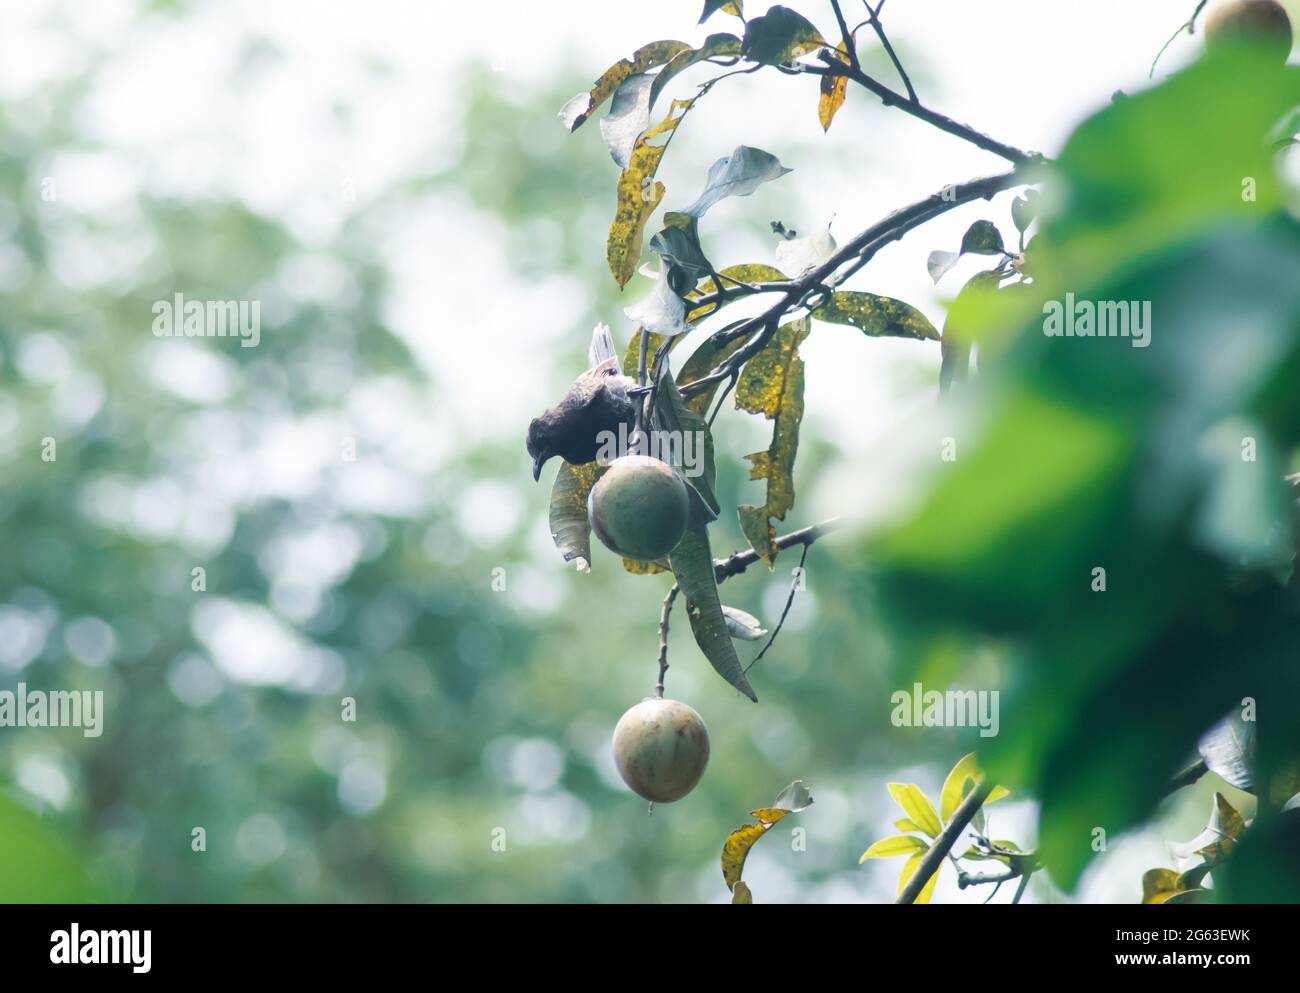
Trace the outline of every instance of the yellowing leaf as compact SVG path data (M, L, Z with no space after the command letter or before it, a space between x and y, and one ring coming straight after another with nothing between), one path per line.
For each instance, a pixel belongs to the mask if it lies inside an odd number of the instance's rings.
M732 891L732 904L753 904L752 894L747 884L742 880L737 880Z
M813 318L832 323L845 324L856 327L870 337L899 337L923 340L939 340L940 335L926 316L914 307L896 299L858 291L837 291L811 313Z
M560 112L561 119L570 132L574 131L584 123L598 107L611 97L625 79L632 75L666 63L682 52L690 50L690 46L676 40L662 40L647 44L636 50L630 58L624 59L607 69L586 93L581 93L570 100Z
M1141 903L1146 904L1162 903L1175 893L1179 891L1180 877L1178 873L1172 870L1164 868L1158 868L1147 871L1142 878L1143 897Z
M890 794L910 819L920 826L923 832L933 838L941 832L942 826L932 804L920 789L914 784L889 783L888 788Z
M751 811L749 815L770 826L770 825L775 824L792 811L774 807L769 807Z
M909 818L901 818L894 822L895 829L905 832L920 832L921 828Z
M772 519L783 520L794 503L793 468L798 446L798 434L804 408L804 362L798 355L798 347L811 330L807 317L783 325L763 349L743 367L736 389L736 407L752 413L758 413L774 421L772 443L768 450L745 456L751 463L750 480L767 480L766 500L762 508L743 504L738 509L739 524L752 548L772 567L777 553Z
M848 80L847 76L827 74L823 76L821 80L818 108L818 117L824 131L828 130L835 115L844 102L846 96ZM845 45L842 41L837 48L839 52L846 54L847 50Z
M910 857L903 867L898 881L896 895L901 895L908 882L915 874L925 856L925 852L918 852ZM938 876L937 868L915 899L914 904L926 904L930 901Z
M549 521L554 542L567 561L580 560L579 569L584 561L589 566L591 560L590 541L590 528L587 511L587 496L602 471L596 461L577 467L563 461L551 491Z
M632 152L629 166L620 173L616 188L616 212L607 237L607 260L610 270L620 287L626 285L636 270L640 257L645 224L663 198L665 191L663 184L653 178L664 152L664 147L641 143Z
M724 879L729 889L734 891L735 884L739 882L749 851L757 840L769 829L771 825L759 823L746 825L731 832L724 844L721 859L721 863Z
M954 766L945 779L941 789L940 802L940 816L943 823L948 823L968 791L967 782L977 782L981 777L976 761L975 753L971 752L964 756ZM1010 791L1000 786L996 786L985 801L985 805L1009 795Z
M909 835L900 835L879 840L871 845L860 858L859 865L869 859L891 857L927 852L929 846L920 838Z

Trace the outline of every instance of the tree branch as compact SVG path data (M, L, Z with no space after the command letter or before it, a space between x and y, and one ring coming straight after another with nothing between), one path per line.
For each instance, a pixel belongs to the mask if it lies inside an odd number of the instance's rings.
M937 870L971 820L987 799L997 784L987 777L963 799L948 824L932 844L914 873L896 900L895 904L912 904L931 877Z
M864 0L864 6L867 10L870 23L905 87L912 102L919 104L917 94L892 45L886 35L879 17L879 9L872 9L869 0ZM855 57L853 64L854 68L861 68ZM879 8L883 8L882 2Z
M825 535L839 528L842 524L838 518L832 518L820 523L777 538L775 542L776 547L781 550L797 545L810 545ZM744 572L750 566L762 560L756 551L751 549L743 552L736 552L725 558L715 560L715 580L720 583L731 577Z
M667 658L668 648L669 619L672 608L679 591L678 585L674 584L667 593L662 604L659 630L658 679L654 692L655 698L662 699L664 693L666 672L669 667Z
M975 179L966 183L950 186L922 200L894 211L850 240L818 267L791 283L778 302L758 316L714 334L713 344L720 345L739 337L751 336L746 343L707 375L681 387L682 396L690 397L727 378L763 348L775 333L785 313L803 304L809 296L821 291L829 281L837 286L847 275L832 279L841 266L851 262L850 272L855 272L863 266L882 248L921 224L970 201L989 198L999 192L1028 182L1018 168L1007 172Z

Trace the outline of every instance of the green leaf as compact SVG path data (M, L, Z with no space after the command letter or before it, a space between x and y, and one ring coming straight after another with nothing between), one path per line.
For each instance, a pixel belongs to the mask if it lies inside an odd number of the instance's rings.
M7 903L77 903L96 902L101 899L81 859L47 821L7 798L0 797L0 848L4 853L0 861L0 901Z
M764 183L778 178L792 171L782 165L776 157L760 149L742 145L736 148L731 155L720 158L710 167L704 190L694 203L680 212L699 219L715 204L726 197L740 197L750 195Z
M743 16L743 0L705 0L703 11L698 23L702 24L716 11L721 10L734 16Z
M1000 255L1004 250L1003 240L999 231L992 222L985 220L980 220L971 225L963 237L960 252L964 254L970 253L990 255Z
M651 249L658 254L673 275L681 274L681 281L672 283L674 290L680 294L691 292L700 280L711 275L714 267L705 256L699 242L696 217L670 211L664 218L665 226L650 242Z
M752 615L738 608L723 605L722 608L728 629L733 637L740 640L753 641L761 640L768 632L762 626L760 621Z
M596 461L575 467L566 462L562 462L551 492L549 516L550 528L554 542L566 561L577 561L579 571L589 571L591 561L590 538L587 498L602 470Z
M945 394L954 382L967 382L972 344L972 336L965 330L977 321L968 315L970 310L984 306L986 294L997 293L1001 275L996 269L976 274L963 287L949 308L945 321L941 349L940 390Z
M890 794L910 819L920 826L923 832L933 838L938 836L943 828L932 804L920 789L914 784L889 783L888 788Z
M858 291L836 291L812 312L812 317L823 321L854 326L870 337L892 336L925 340L938 340L940 335L925 315L912 306L891 298Z
M746 58L762 64L774 65L791 61L828 44L813 24L800 14L784 6L774 6L763 15L748 21L743 41L743 53Z
M630 58L622 60L605 71L588 92L578 94L568 102L560 112L560 118L570 132L574 131L584 123L597 108L612 96L625 79L632 75L666 63L682 52L691 49L685 43L673 40L661 40L646 45L636 50Z
M702 439L703 460L701 465L693 468L684 464L685 444L679 445L669 452L671 459L665 459L678 470L697 499L693 501L695 519L705 522L715 520L720 510L714 487L716 474L712 436L707 424L701 415L687 406L674 382L668 363L666 359L655 394L653 428L681 439L687 438ZM701 446L697 444L692 451L699 452Z
M1030 188L1014 199L1011 208L1012 219L1018 231L1023 235L1035 220L1039 211L1041 195L1038 190Z
M713 561L706 525L693 521L683 538L671 554L670 560L676 580L685 599L686 612L697 644L715 670L731 685L755 702L757 698L739 662L718 595Z
M871 845L860 858L859 865L870 859L910 855L917 853L924 853L930 846L920 838L910 835L900 835L879 840Z
M748 412L761 414L773 422L772 442L767 450L745 456L751 464L750 480L766 480L766 502L760 507L742 505L737 509L740 526L751 546L771 568L777 554L772 519L783 520L794 504L793 468L798 446L799 429L804 409L804 362L798 355L798 347L810 332L809 319L804 317L781 327L768 344L743 367L736 389L736 406Z

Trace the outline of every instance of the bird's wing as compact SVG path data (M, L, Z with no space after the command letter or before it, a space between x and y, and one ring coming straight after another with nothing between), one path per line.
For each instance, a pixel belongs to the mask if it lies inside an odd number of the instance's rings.
M612 359L616 371L621 372L620 365L610 329L605 323L598 323L594 329L591 344L589 348L589 368L594 370Z

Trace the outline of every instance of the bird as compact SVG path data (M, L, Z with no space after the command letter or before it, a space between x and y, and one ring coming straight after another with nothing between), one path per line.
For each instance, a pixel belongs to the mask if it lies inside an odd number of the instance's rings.
M594 329L588 357L590 367L579 376L558 403L530 422L525 445L532 461L534 479L538 480L543 466L552 457L558 455L571 465L578 466L595 461L606 431L618 437L620 425L634 426L636 416L636 398L645 392L633 378L623 375L609 327L600 323Z

